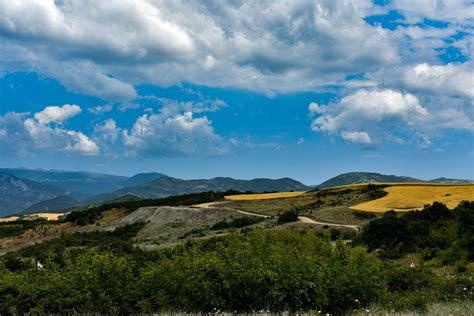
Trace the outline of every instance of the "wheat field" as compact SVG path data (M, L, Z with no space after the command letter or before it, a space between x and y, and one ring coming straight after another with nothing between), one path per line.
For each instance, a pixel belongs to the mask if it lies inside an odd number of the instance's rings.
M270 199L283 198L287 198L299 196L305 193L307 191L298 191L294 192L278 192L274 193L252 194L245 194L237 195L225 196L226 201L227 200L233 201L254 200Z
M426 204L430 204L436 201L444 203L450 208L456 207L460 201L467 200L474 200L474 185L421 185L423 184L409 185L403 184L401 185L394 185L383 189L389 193L385 197L356 205L349 208L356 210L372 212L385 212L390 210L401 211L405 211L422 208Z
M57 220L65 213L32 213L34 214L29 214L23 217L26 219L30 219L35 217L44 218L48 220Z

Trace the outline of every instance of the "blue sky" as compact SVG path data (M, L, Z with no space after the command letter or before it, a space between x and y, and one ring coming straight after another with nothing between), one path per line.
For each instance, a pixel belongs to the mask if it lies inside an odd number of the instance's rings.
M474 141L473 4L469 1L297 1L286 3L277 1L217 2L123 0L99 3L94 1L0 1L0 166L92 171L129 175L141 172L155 171L186 179L231 176L237 178L290 177L315 185L342 172L365 171L412 176L427 179L441 177L474 178Z

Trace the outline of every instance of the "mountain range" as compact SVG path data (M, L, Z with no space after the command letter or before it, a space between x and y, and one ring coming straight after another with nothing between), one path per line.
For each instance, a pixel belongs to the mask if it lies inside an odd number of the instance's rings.
M161 173L142 173L129 177L87 172L75 172L55 170L13 168L11 169L0 169L0 216L18 213L47 212L63 210L82 205L101 203L105 201L127 199L144 199L159 198L168 196L209 191L224 191L232 189L243 192L248 191L258 192L273 191L301 191L311 189L302 183L289 178L273 179L261 178L249 180L242 180L225 177L220 177L208 179L183 180L167 176ZM324 188L343 185L374 182L421 182L444 183L472 183L471 180L440 178L428 181L421 180L416 178L363 172L352 172L339 175L320 184L317 188Z
M226 191L232 189L243 192L248 191L256 192L273 191L302 191L309 188L300 182L289 178L273 179L260 178L249 180L242 180L225 177L220 177L208 179L184 180L165 176L163 176L155 180L133 187L124 188L100 197L103 201L117 198L126 195L133 195L141 198L148 199L159 198L168 196L209 191Z
M416 178L404 176L389 175L385 175L377 173L361 172L352 172L348 173L345 173L332 178L322 183L316 187L323 188L327 188L337 186L355 184L363 183L380 182L408 182L443 183L460 184L473 183L472 180L457 179L439 178L431 180L421 180Z
M65 194L66 190L53 186L36 182L31 180L21 179L6 173L0 173L0 216L18 212L24 210L34 204L43 201L51 199L57 196Z
M18 178L25 179L62 188L69 191L74 192L81 193L85 196L111 192L124 187L135 186L158 178L164 175L159 173L143 173L130 177L121 176L89 172L83 172L55 170L32 169L20 168L2 168L0 172L12 175Z

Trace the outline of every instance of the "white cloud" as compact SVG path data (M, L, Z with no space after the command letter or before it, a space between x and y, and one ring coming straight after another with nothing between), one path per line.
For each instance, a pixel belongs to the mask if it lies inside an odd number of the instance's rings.
M113 106L110 104L105 104L107 105L92 107L90 107L89 106L88 111L93 114L98 115L108 112L112 111L113 110Z
M166 86L182 82L221 87L236 87L268 93L309 90L342 80L347 74L376 69L380 65L397 63L399 57L396 46L392 42L389 32L379 27L370 26L363 20L373 6L370 0L350 1L309 1L282 2L274 1L220 2L205 3L198 1L157 1L134 0L96 2L92 1L76 1L31 0L22 2L0 1L0 31L3 47L0 53L0 67L10 71L33 70L56 78L72 90L111 100L131 100L137 96L133 84L152 83Z
M34 148L42 150L50 150L83 155L97 155L99 152L99 148L95 142L90 139L80 131L69 130L59 127L52 127L46 124L44 124L34 119L29 118L24 121L24 127L29 134Z
M472 11L473 9L472 2L467 0L395 0L390 2L389 7L401 11L409 23L420 23L426 18L439 21L449 21L452 23L465 24L472 23Z
M299 138L297 142L297 145L300 145L304 143L305 142L304 138Z
M474 98L474 70L472 62L466 62L462 64L432 65L425 63L420 64L407 68L402 76L402 80L406 87L426 90L444 94Z
M352 143L366 144L370 144L373 142L372 141L369 135L365 132L342 132L341 135L342 139Z
M125 130L123 134L125 146L132 150L132 152L141 154L147 156L178 156L197 155L208 156L221 155L227 153L228 149L222 138L215 133L210 121L205 117L194 118L192 112L186 112L181 114L167 115L162 113L158 114L144 115L138 118L130 131Z
M97 155L100 151L98 145L86 135L79 131L65 129L61 126L52 127L50 123L63 123L69 118L80 112L80 107L66 105L62 107L46 107L43 111L35 113L34 118L31 118L29 113L8 113L0 117L0 129L5 136L0 138L0 148L7 153L15 153L19 155L33 154L39 151L53 152L52 151L72 154L89 155Z
M345 140L350 142L367 144L374 143L378 143L392 139L394 134L398 131L408 130L417 128L417 123L421 123L430 114L427 110L421 106L418 100L414 95L389 89L380 89L368 90L362 89L351 95L345 97L338 103L318 108L319 117L315 118L312 123L312 128L314 131L327 133L331 135L338 135Z
M77 105L69 105L67 104L62 106L47 106L43 111L35 113L34 117L38 122L42 124L57 123L62 123L66 121L70 118L80 113L82 109Z
M117 139L121 130L121 129L117 127L116 121L113 119L108 119L99 124L94 127L94 131L99 134L101 139L108 141L115 142Z

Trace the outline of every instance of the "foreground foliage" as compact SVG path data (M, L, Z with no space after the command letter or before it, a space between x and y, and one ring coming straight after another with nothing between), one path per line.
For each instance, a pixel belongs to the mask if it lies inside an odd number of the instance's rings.
M286 311L319 311L335 313L344 313L375 305L387 310L426 310L428 305L440 302L472 301L474 288L473 273L466 268L472 259L472 248L474 202L463 202L453 211L438 202L419 211L399 216L389 212L380 219L373 220L351 244L345 244L339 239L334 246L332 230L324 233L289 228L282 226L269 230L259 229L196 241L189 240L175 248L156 251L143 251L133 246L134 238L144 224L129 225L112 231L66 234L58 238L4 256L0 261L0 314L29 313L67 313L78 312L123 313L184 311L189 312L245 312L267 310L275 312ZM238 220L218 224L227 227L246 226L251 219L245 217ZM403 259L408 255L420 256L421 260L414 269ZM42 269L36 266L38 259L43 264Z

